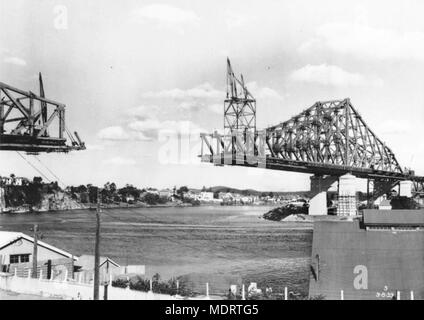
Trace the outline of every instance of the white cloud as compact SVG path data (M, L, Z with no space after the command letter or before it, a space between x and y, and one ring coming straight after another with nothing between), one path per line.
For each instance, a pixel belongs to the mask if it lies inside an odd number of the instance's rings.
M168 98L177 100L190 99L216 98L222 98L226 96L224 91L217 90L209 83L204 83L193 88L185 90L177 88L155 92L147 92L142 94L142 98Z
M226 13L226 24L228 29L231 30L242 28L250 24L256 23L258 19L254 16L252 16L234 11L230 11Z
M92 151L100 151L105 149L105 146L100 144L91 144L91 143L87 145L86 144L87 150Z
M284 98L282 95L275 90L268 87L261 87L254 81L246 83L246 86L249 91L255 98L259 103L262 100L268 99L283 100Z
M3 59L4 62L9 64L13 64L19 66L25 66L27 65L26 61L18 57L7 57Z
M121 126L112 126L103 129L99 131L97 135L101 140L105 140L118 141L128 140L130 137Z
M176 88L168 90L164 90L155 92L147 92L141 95L146 99L159 101L164 105L164 99L172 100L172 103L165 103L167 108L155 106L143 106L135 108L130 111L131 115L143 118L152 114L156 115L160 114L164 115L165 110L168 115L173 112L177 115L185 115L187 111L196 112L212 111L213 113L223 114L223 102L227 92L215 89L210 83L205 83L189 89L182 89ZM268 87L260 87L257 82L250 82L245 84L248 89L257 100L260 103L266 100L272 101L285 99L282 95L275 90Z
M104 161L104 164L112 165L125 166L123 165L128 166L135 165L136 163L136 161L130 158L125 158L121 157L117 156L119 157L114 157Z
M160 105L156 104L142 105L130 109L126 111L126 114L129 118L131 120L135 119L139 120L143 120L149 118L174 118L181 117L185 118L190 117L190 112L196 112L204 108L204 103L199 99L188 99L187 101L175 102L176 101L169 102L165 102L158 98Z
M161 108L157 105L140 105L140 106L128 109L125 114L130 117L132 120L133 118L140 119L144 119L147 117L151 116L152 114L156 115L162 113L162 112L164 108Z
M179 8L164 4L152 4L143 7L139 9L135 12L135 16L139 19L145 21L149 21L156 22L164 24L171 24L175 25L196 23L200 20L196 13L192 12L194 11L184 10Z
M215 89L211 84L206 82L193 88L184 90L182 89L176 88L168 90L164 90L155 92L146 92L142 94L142 98L153 99L163 98L183 101L179 106L183 109L191 109L194 107L201 107L206 99L210 99L211 102L222 101L226 96L226 91ZM260 87L257 82L252 81L245 84L250 92L257 100L266 99L285 99L282 95L275 90L267 87Z
M293 81L311 83L316 83L324 85L341 86L372 86L379 87L383 86L383 80L377 77L366 76L358 73L351 73L337 66L324 64L318 65L308 65L305 66L292 72L289 77Z
M145 139L157 139L161 133L172 133L186 135L196 134L201 132L202 130L200 127L191 121L183 121L167 120L161 121L157 119L151 118L143 120L137 120L129 123L128 128L134 132L136 138L141 136Z
M149 137L144 134L143 132L139 131L135 132L132 132L132 136L134 140L141 141L152 141L153 139L153 137Z
M218 114L223 115L224 113L224 107L223 103L221 104L212 104L208 105L208 109L213 112Z
M391 29L384 29L374 28L367 25L356 23L357 24L341 23L329 23L321 26L316 31L315 37L308 40L299 47L300 52L316 52L317 49L326 48L338 53L347 54L351 54L361 58L388 59L411 59L424 60L424 32L401 32Z

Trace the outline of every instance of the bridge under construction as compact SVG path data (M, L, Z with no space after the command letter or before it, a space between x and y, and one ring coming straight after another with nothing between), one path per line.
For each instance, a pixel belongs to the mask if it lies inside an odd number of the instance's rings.
M40 72L39 77L39 95L29 91L25 91L0 82L0 150L17 151L22 151L33 154L55 152L67 152L75 150L85 150L85 144L81 140L77 132L71 133L67 128L65 120L65 104L51 100L45 97L43 81ZM66 134L70 140L71 144L67 144Z
M224 102L224 133L201 134L201 161L211 163L220 166L224 165L253 167L313 174L311 178L311 195L325 194L329 187L342 176L348 174L358 178L367 179L369 205L378 197L389 192L395 187L405 187L411 189L408 193L423 194L424 177L416 175L413 170L401 167L393 152L370 128L348 98L340 100L320 101L288 120L262 130L256 129L256 100L246 86L243 76L236 77L228 58L227 60L227 95ZM321 207L316 214L326 214Z

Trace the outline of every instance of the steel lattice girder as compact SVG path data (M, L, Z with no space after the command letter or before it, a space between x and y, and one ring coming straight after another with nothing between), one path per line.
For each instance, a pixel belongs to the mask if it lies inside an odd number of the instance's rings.
M402 170L393 152L375 135L352 105L349 99L323 102L318 102L298 115L278 125L267 129L267 140L270 151L273 157L289 160L317 162L351 167L368 168L402 174Z
M227 57L227 95L224 104L224 128L229 133L236 131L250 130L255 131L256 127L256 101L245 85L242 74L238 80L233 71L229 60Z
M66 139L64 135L66 130L65 123L65 105L61 103L45 98L41 75L40 76L40 96L33 93L21 90L0 82L0 150L24 151L29 152L67 152L71 150L81 150L85 149L84 143L77 138L77 141L68 133L72 141L72 146L66 145ZM54 126L57 131L57 135L51 135Z

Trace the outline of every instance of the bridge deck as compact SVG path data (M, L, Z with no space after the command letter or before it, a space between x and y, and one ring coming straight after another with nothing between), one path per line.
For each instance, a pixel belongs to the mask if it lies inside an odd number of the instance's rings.
M20 135L0 134L0 150L11 151L22 151L31 153L48 152L68 152L74 149L72 148L74 147L66 145L66 139L62 138L41 137L37 137L25 135Z
M222 153L218 155L201 155L201 161L204 162L212 163L218 166L226 165L252 167L263 168L277 170L290 171L311 174L317 174L339 176L350 173L360 178L377 179L404 180L408 180L421 183L424 183L424 177L415 175L364 168L344 166L324 163L307 162L288 160L270 157L239 156L235 157L232 153Z

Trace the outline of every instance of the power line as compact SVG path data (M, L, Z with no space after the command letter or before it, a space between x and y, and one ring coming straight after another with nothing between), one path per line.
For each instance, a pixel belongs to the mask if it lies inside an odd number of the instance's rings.
M49 182L51 182L51 180L42 172L30 162L18 151L15 152L25 161L34 169L41 175Z
M66 188L66 184L61 181L61 179L51 170L45 165L44 164L38 157L34 155L34 158L46 169L56 178L58 182L60 182L63 186L64 187Z
M53 182L47 176L24 157L24 156L17 151L16 151L22 159L23 159L33 168L49 182ZM33 157L38 160L43 167L49 171L63 186L64 187L66 188L66 185L46 166L35 156ZM87 209L75 200L70 197L71 202L72 201L80 207L80 209Z

